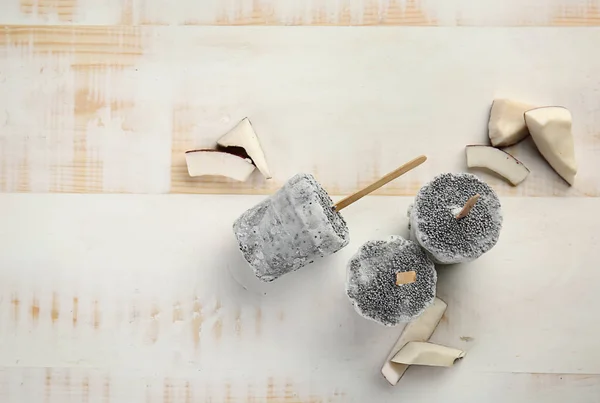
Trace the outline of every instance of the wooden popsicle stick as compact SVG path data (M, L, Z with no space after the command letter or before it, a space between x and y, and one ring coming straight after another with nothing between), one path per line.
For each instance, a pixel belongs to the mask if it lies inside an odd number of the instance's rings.
M336 203L333 207L336 211L340 211L344 208L357 201L363 197L374 191L391 181L420 165L427 160L426 156L422 155L401 166L395 170L389 173L375 182L360 190L348 196Z
M460 212L456 217L456 219L461 219L467 216L478 200L480 196L481 195L477 194L468 199L463 208Z
M409 271L405 272L397 272L396 275L396 285L400 286L401 285L413 283L416 281L416 272L414 271Z

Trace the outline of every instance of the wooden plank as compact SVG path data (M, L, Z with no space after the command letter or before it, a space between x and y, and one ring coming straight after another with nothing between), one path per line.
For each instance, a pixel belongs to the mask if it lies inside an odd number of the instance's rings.
M344 403L361 402L360 398L369 396L365 393L352 396L339 389L329 393L315 394L305 390L318 389L305 382L297 382L291 379L273 377L266 380L254 379L241 380L212 384L202 381L202 375L194 372L172 376L153 375L141 376L128 373L87 368L14 368L0 368L0 382L4 382L0 392L0 397L9 402L27 402L42 401L50 403L76 402L121 403L141 402L156 403L222 402L233 403ZM403 380L404 385L395 387L380 385L381 389L387 389L387 396L378 401L385 403L406 399L417 402L474 403L484 401L492 403L502 402L507 398L516 403L529 403L533 401L588 403L596 399L600 390L599 375L506 373L463 373L458 367L450 371L443 368L426 368L412 367ZM429 385L434 382L446 385L442 390ZM419 386L406 388L406 384Z
M143 107L141 99L135 106L127 100L127 93L144 98L144 89L136 90L135 75L140 66L134 61L142 56L144 33L134 27L118 27L114 28L90 27L75 29L68 27L14 27L0 32L0 68L3 74L0 83L2 94L0 98L1 121L0 144L0 187L3 191L60 192L122 192L137 188L139 192L161 191L168 187L168 175L170 136L164 131L170 129L170 122L165 122L167 129L154 119L151 127L142 128L139 123L149 111ZM135 128L131 126L131 119L138 120ZM161 154L165 164L161 167L160 162Z
M296 172L313 172L332 194L350 194L420 153L429 156L429 162L377 192L382 195L413 195L425 181L441 171L465 171L464 145L486 142L486 122L493 97L506 96L540 105L555 104L567 106L573 113L576 153L581 168L574 187L569 188L541 157L529 140L511 149L533 172L521 186L515 188L486 173L480 174L503 195L538 196L600 196L600 125L596 117L599 112L600 60L593 51L600 42L600 31L583 29L483 29L345 28L239 27L8 27L0 31L0 192L271 193ZM242 117L249 116L261 140L275 178L268 182L256 173L246 184L188 177L183 152L188 149L211 146Z
M431 341L464 349L468 356L452 369L411 368L397 387L391 389L378 373L385 357L402 328L385 328L356 315L344 292L346 262L364 241L394 234L407 235L405 211L412 199L367 197L343 212L351 231L351 244L335 255L269 284L258 283L238 251L230 226L236 216L262 198L255 196L50 195L0 194L0 211L6 211L0 231L0 335L0 398L4 401L37 401L62 402L67 395L78 401L89 394L89 401L129 402L138 400L184 402L190 394L194 401L272 402L367 401L389 402L407 399L431 402L480 402L490 395L494 401L593 401L600 391L600 351L596 348L600 317L592 313L600 279L597 229L600 225L598 198L502 198L505 222L498 246L475 262L439 269L438 295L448 302L448 309Z
M501 2L490 0L481 0L475 3L468 0L249 0L228 1L222 0L205 1L183 0L178 2L176 7L170 6L163 0L4 0L0 24L63 24L94 25L296 25L346 25L432 26L600 26L600 2L595 0L506 0Z
M313 172L332 194L348 194L370 183L405 160L425 152L430 158L426 165L405 178L381 189L378 194L414 194L431 175L446 170L465 170L463 145L486 142L486 119L492 98L505 95L539 104L561 104L572 109L580 173L574 187L570 189L539 156L529 140L516 146L513 151L533 172L524 184L515 189L496 177L482 174L502 194L536 196L600 196L597 162L600 152L600 129L597 120L600 59L588 53L600 40L600 31L574 30L501 29L468 31L452 29L369 29L361 30L320 28L307 31L297 28L15 28L5 28L0 37L0 65L5 77L0 82L0 109L4 118L0 139L0 191L132 192L137 193L270 193L298 171ZM257 174L244 184L188 178L183 152L187 149L214 145L217 138L243 117L249 115L262 141L275 178L267 182ZM365 45L375 43L365 54Z

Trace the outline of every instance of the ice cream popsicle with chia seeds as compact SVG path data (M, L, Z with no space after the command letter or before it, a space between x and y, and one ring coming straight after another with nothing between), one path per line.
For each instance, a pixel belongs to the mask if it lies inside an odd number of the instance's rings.
M361 316L387 326L394 326L402 322L408 322L416 318L433 302L436 292L437 275L433 263L422 249L415 243L398 236L392 236L385 240L374 240L363 244L349 262L346 289L347 294L356 310Z
M334 204L326 191L311 174L297 174L285 183L276 193L245 212L234 222L233 229L243 256L253 269L256 276L263 281L269 282L312 263L315 259L331 255L347 245L349 241L349 231L345 221L339 211L392 180L420 165L426 160L426 156L420 156L386 175L374 183Z
M420 189L409 212L409 223L411 239L420 245L434 262L440 264L453 264L472 261L493 248L499 239L503 219L500 201L492 188L476 176L468 173L444 173L436 177Z

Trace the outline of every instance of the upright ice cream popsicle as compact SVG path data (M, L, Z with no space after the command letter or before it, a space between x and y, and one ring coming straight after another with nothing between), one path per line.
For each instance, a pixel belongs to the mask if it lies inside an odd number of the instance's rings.
M374 240L363 244L349 262L346 291L357 312L362 316L387 326L394 326L402 322L407 322L416 318L433 302L436 291L437 274L434 265L423 250L415 243L398 236L392 236L385 240Z
M297 174L289 180L273 195L244 213L234 222L233 229L243 256L252 267L256 276L266 282L272 281L287 273L294 271L308 264L312 263L315 259L333 254L349 243L349 232L345 221L339 211L379 187L421 164L426 160L426 156L421 156L393 171L374 183L334 204L328 194L311 174Z
M409 223L411 239L420 245L434 262L440 264L453 264L472 261L493 248L499 239L503 219L500 201L492 188L473 174L465 173L446 173L437 176L430 182L420 189L409 212L410 219Z

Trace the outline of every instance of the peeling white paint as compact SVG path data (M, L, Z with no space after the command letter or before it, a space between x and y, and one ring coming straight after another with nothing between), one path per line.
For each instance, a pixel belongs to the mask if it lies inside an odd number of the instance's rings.
M401 25L407 23L405 12L408 8L419 10L425 18L443 26L468 25L487 26L538 25L551 24L553 19L560 17L574 17L584 19L589 12L599 14L600 0L507 0L503 1L487 0L474 1L468 0L260 0L185 0L177 2L177 6L166 0L130 0L122 2L117 0L77 0L56 2L33 0L32 13L24 13L19 4L19 0L4 0L0 23L13 24L43 24L72 23L84 25L143 24L165 24L170 25L193 24L214 24L241 23L293 25L300 24L379 24L392 22ZM57 6L60 2L62 8L69 7L73 15L59 16Z
M597 348L600 316L588 313L596 303L600 275L596 263L600 257L596 235L600 222L598 198L503 198L506 222L498 245L477 261L440 271L437 286L438 295L449 304L446 314L430 341L469 350L466 358L450 370L411 367L396 389L387 385L380 375L380 367L403 327L387 328L357 315L344 292L347 261L364 242L392 234L407 235L407 219L403 213L413 200L407 197L367 197L343 213L352 232L350 244L338 253L265 285L258 293L242 288L229 274L228 268L253 274L239 251L230 224L240 213L264 198L255 196L0 194L0 211L6 212L0 226L0 382L0 402L81 401L123 403L138 401L182 403L203 401L226 402L229 392L235 402L397 402L410 395L410 402L444 403L517 402L595 402L600 392L600 352ZM73 297L78 297L78 322L72 323ZM59 300L58 320L51 320L52 300ZM32 317L32 300L36 300L40 316ZM185 383L189 381L191 398L186 399ZM180 310L180 320L174 321L174 309ZM460 340L465 336L473 338L471 344ZM90 387L81 387L86 376Z
M63 188L69 189L73 182L71 168L73 157L74 121L74 76L71 70L72 56L64 54L55 55L34 53L31 46L23 46L10 45L2 48L2 56L0 60L0 109L6 121L0 131L0 185L3 191L16 191L22 185L33 192L59 191Z

